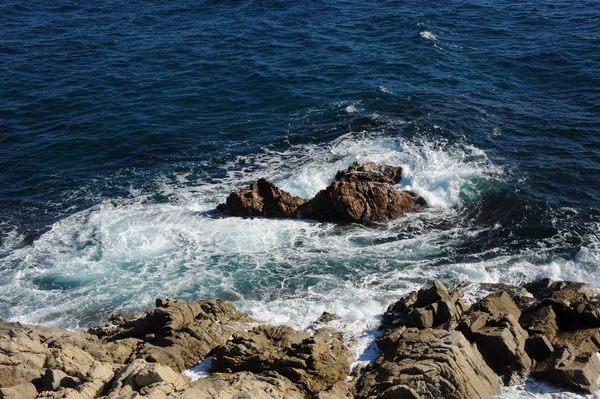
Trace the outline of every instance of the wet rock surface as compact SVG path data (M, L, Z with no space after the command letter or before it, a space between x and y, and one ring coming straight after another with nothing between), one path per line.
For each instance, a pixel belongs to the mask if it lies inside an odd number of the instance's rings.
M401 178L401 167L379 166L373 162L363 163L355 162L349 168L338 172L333 183L309 200L294 196L280 189L267 179L261 179L247 189L241 189L229 194L225 204L219 205L218 209L229 213L234 216L242 216L246 217L259 216L275 218L302 218L333 222L372 223L383 223L397 218L407 213L416 211L426 205L423 199L408 191L401 192L394 189L393 185L399 183Z
M497 392L501 379L508 385L530 376L580 392L597 392L600 375L600 334L598 290L589 284L541 280L524 286L529 292L500 285L488 285L484 289L491 293L468 308L462 301L462 292L435 281L391 304L383 316L382 333L376 344L382 352L375 361L351 373L350 365L353 359L343 334L322 326L340 317L325 312L311 331L297 331L285 326L261 325L228 302L213 299L191 302L168 299L157 299L155 308L136 318L114 316L112 325L78 332L40 326L31 326L0 320L0 398L107 399L228 398L304 398L327 399L362 398L489 398ZM203 360L212 355L211 376L192 382L180 372Z

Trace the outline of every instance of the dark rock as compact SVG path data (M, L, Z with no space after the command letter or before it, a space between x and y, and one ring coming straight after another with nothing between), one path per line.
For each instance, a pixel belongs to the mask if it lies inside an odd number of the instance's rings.
M538 363L532 373L532 376L546 381L573 389L588 393L593 393L599 389L598 382L600 378L600 361L596 353L582 353L577 349L571 345L566 345L555 350L550 358L544 361Z
M526 340L525 349L531 358L535 360L541 360L546 358L551 355L554 350L554 348L552 344L546 336L542 334L531 336Z
M69 388L73 388L78 385L78 381L77 381L60 370L47 369L42 379L42 384L43 390L50 391L55 391L62 387Z
M247 217L260 216L276 218L305 218L328 222L383 223L397 218L406 213L415 211L426 205L425 201L411 192L400 192L393 189L392 185L400 181L401 168L388 166L380 167L373 163L354 163L350 168L338 172L336 180L310 200L294 196L276 187L272 182L262 179L248 189L240 189L230 194L225 205L221 204L216 209L223 211L227 210L231 215Z
M388 185L361 181L356 182L334 182L324 190L320 191L316 196L298 209L298 217L324 221L362 223L383 223L397 218L407 213L418 210L413 197L406 193L397 191Z
M271 182L265 179L260 179L256 184L252 184L249 190L243 189L233 192L227 199L226 208L233 216L261 216L277 218L288 218L295 217L295 213L298 207L307 201L299 197L293 196L285 191L278 188ZM224 206L220 206L219 210L225 210Z
M468 340L476 344L487 363L495 372L504 377L505 383L515 382L528 373L532 366L532 361L525 349L526 342L529 337L528 333L520 326L518 322L521 312L510 296L505 292L499 292L488 296L471 307L463 316L457 328L466 336Z
M319 318L317 319L315 324L326 324L332 321L339 320L343 319L338 315L327 312L323 312Z
M354 182L363 181L381 183L386 183L392 185L398 184L401 181L402 167L384 166L379 166L374 162L361 163L359 162L354 162L349 168L338 171L335 177L335 181L343 181Z
M397 326L424 328L428 328L438 326L445 324L447 328L456 323L466 308L461 299L463 294L458 291L448 291L441 281L435 280L432 284L412 293L393 304L389 306L384 316L384 327Z

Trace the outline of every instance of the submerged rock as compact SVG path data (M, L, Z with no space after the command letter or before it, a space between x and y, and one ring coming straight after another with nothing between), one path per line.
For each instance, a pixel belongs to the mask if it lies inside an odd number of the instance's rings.
M402 192L395 190L392 186L401 180L401 167L379 166L372 162L363 164L355 162L348 169L337 172L335 181L310 200L294 196L278 188L272 182L261 178L256 184L252 184L249 189L240 189L230 194L225 204L219 205L218 209L229 213L234 216L260 216L276 218L306 218L321 221L367 223L382 223L395 219L408 212L413 212L426 205L425 201L411 192Z

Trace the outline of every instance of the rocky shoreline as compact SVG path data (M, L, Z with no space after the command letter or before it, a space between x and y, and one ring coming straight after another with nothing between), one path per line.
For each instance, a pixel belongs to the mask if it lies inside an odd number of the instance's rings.
M139 398L326 398L489 398L497 392L501 383L512 385L530 376L583 393L597 392L600 375L600 301L598 289L586 283L555 282L545 279L518 287L494 284L484 287L490 294L469 307L463 303L461 290L447 288L438 280L390 305L382 317L381 334L377 341L380 355L367 366L351 369L353 358L344 334L326 325L338 316L326 313L315 323L313 332L297 331L285 326L262 325L227 301L212 299L190 302L171 299L157 299L155 308L136 318L114 317L111 324L76 332L55 328L0 321L0 398L128 399ZM181 372L211 358L211 376L193 382Z
M212 299L190 302L173 299L157 299L155 308L138 317L115 316L109 325L76 332L41 326L32 326L0 320L0 399L82 399L105 398L109 399L286 398L340 399L345 398L425 398L488 399L498 391L501 383L512 385L530 376L573 390L586 393L597 392L600 375L600 302L597 289L589 284L543 280L517 287L490 283L484 288L491 293L468 308L459 289L448 289L438 280L390 305L382 317L381 334L376 343L380 351L379 357L364 367L351 368L354 359L348 343L353 339L327 325L338 316L325 312L308 333L283 326L262 325L227 301ZM403 174L400 167L355 162L349 168L338 172L333 183L310 199L295 197L263 178L246 189L234 191L218 209L233 216L289 218L308 218L320 221L364 223L383 223L427 206L425 201L412 192L395 190ZM211 376L194 381L181 373L203 361L210 362Z

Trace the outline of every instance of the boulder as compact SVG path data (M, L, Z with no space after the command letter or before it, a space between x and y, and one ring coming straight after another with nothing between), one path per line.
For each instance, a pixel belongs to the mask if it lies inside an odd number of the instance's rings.
M344 380L349 374L352 357L344 342L342 334L326 329L318 329L313 336L305 332L299 332L287 327L259 326L248 332L234 334L232 339L217 349L212 364L212 372L236 372L247 371L255 373L275 372L285 377L294 383L301 389L312 394L327 390L336 383Z
M402 171L402 167L386 166L379 166L374 162L368 162L364 163L358 162L354 162L349 168L338 171L335 177L335 181L346 181L353 182L364 181L380 183L386 183L392 185L398 184L401 180Z
M558 348L557 347L550 357L538 363L532 373L532 376L552 383L583 392L588 393L596 392L599 388L598 383L600 379L600 361L596 352L583 353L577 348L569 344Z
M170 386L170 391L181 391L188 387L188 378L181 374L176 372L169 367L155 363L149 363L141 359L137 359L121 369L110 382L109 391L139 391L143 388L151 385L160 383Z
M407 213L416 211L418 207L413 196L407 192L401 192L394 189L389 185L364 181L343 181L333 183L319 193L312 199L298 208L297 217L313 219L320 221L361 223L384 223L397 218Z
M221 208L228 210L233 216L262 216L276 218L289 218L294 217L298 207L307 201L297 196L293 196L285 191L278 188L271 182L265 179L260 179L256 184L252 184L249 190L245 189L241 189L230 194L226 202L226 207Z
M400 326L423 328L437 327L443 325L447 328L455 325L466 308L462 300L462 293L459 291L449 291L440 280L436 280L431 284L424 287L418 291L411 293L388 307L383 319L385 328Z
M261 179L247 189L240 189L230 194L225 203L216 208L222 211L228 211L231 215L248 217L259 216L278 218L306 218L329 222L383 223L397 218L406 213L415 211L426 205L425 201L411 192L406 191L402 192L395 190L392 186L400 181L401 167L379 166L372 162L363 164L356 162L347 169L338 172L335 181L325 189L320 191L313 199L307 200L290 194L282 190L266 179Z
M45 373L42 379L42 387L44 391L55 391L62 387L69 388L73 388L78 385L79 381L74 378L69 376L61 370L52 369L48 368Z
M457 328L466 336L468 340L476 344L486 362L495 372L503 377L505 384L509 385L518 381L528 373L532 366L532 361L526 350L526 343L529 337L528 333L520 325L518 321L521 315L521 311L506 292L499 292L488 296L471 307L463 316Z
M426 328L422 329L401 327L386 334L386 344L380 346L383 353L372 363L367 366L357 384L358 398L454 398L458 399L489 398L498 390L498 378L485 362L479 352L460 332Z

